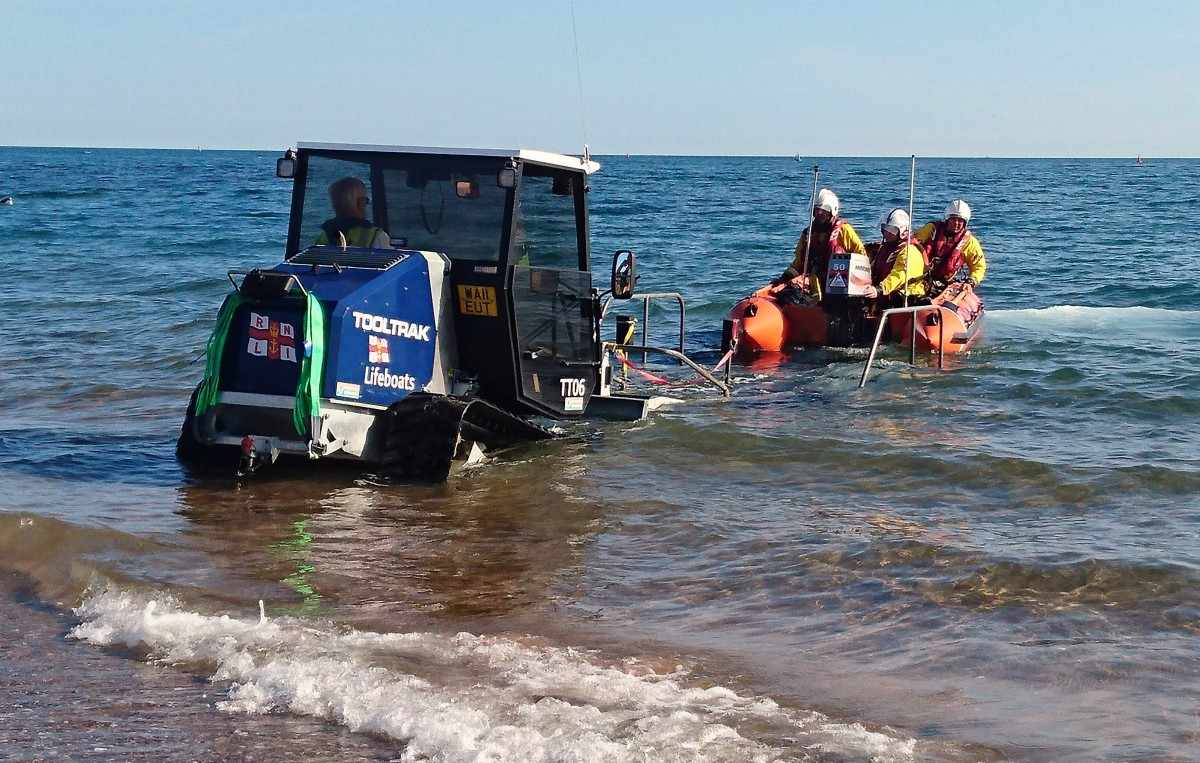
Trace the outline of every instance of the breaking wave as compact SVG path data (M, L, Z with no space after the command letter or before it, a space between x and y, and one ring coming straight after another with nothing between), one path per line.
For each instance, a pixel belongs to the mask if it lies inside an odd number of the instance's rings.
M890 731L837 722L819 713L790 709L764 698L695 680L684 666L661 660L630 658L609 661L590 651L547 644L529 637L423 633L373 633L327 626L292 618L268 618L261 608L257 619L206 615L188 610L175 599L146 597L104 587L89 594L75 612L83 619L70 636L95 645L129 647L156 661L208 673L211 681L228 688L218 707L232 713L258 714L279 711L315 717L397 742L404 761L631 761L916 760L917 742Z

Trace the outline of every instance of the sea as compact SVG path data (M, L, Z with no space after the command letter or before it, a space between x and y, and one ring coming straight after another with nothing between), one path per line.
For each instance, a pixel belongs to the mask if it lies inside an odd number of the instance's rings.
M678 293L686 305L686 353L704 367L720 361L721 320L732 305L788 266L816 184L839 193L843 216L870 241L884 212L911 202L917 223L937 218L950 199L967 199L987 258L984 330L970 351L945 362L885 347L862 388L863 350L805 351L733 363L728 398L664 356L630 356L629 387L675 400L641 423L568 423L559 439L507 450L436 485L398 484L353 467L279 463L249 478L184 471L173 448L230 272L274 265L283 255L291 186L274 176L275 152L0 147L0 254L0 759L8 761L643 761L1200 761L1200 370L1200 161L1163 159L937 159L887 158L608 156L590 186L594 281L603 286L614 250L634 250L641 294ZM650 300L648 342L672 348L680 326L674 297ZM643 317L639 301L611 304L604 331L618 313Z

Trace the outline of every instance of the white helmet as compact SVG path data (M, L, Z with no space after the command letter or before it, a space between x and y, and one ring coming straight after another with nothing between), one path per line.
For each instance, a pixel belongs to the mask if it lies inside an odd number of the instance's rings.
M964 201L960 199L949 203L944 212L943 220L947 220L951 217L958 217L964 220L964 222L969 222L971 217L971 210L968 204Z
M828 189L824 188L818 192L814 205L814 209L823 209L829 212L833 216L837 217L841 203L835 193Z
M901 237L905 236L911 229L911 222L909 216L905 210L901 208L895 208L883 216L880 221L880 226L881 232L891 230Z

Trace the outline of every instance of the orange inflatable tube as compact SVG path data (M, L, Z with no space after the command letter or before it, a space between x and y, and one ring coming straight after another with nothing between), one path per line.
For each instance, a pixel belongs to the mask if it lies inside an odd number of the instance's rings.
M938 310L916 314L916 346L918 350L949 353L964 352L978 336L982 325L983 303L972 287L964 282L950 284L939 296L930 301ZM891 317L891 337L908 347L913 342L912 315L900 315Z
M873 318L869 313L849 337L844 332L831 335L831 317L805 293L801 277L786 284L765 286L736 304L727 314L723 330L723 351L734 349L737 355L744 357L762 353L777 353L790 348L812 348L830 346L870 346L878 323L878 312ZM978 335L982 324L983 303L968 283L954 283L930 302L938 309L916 314L916 347L923 351L954 353L966 350ZM890 316L890 339L907 346L912 342L912 314Z
M736 304L726 316L727 331L736 339L737 354L751 354L761 352L779 352L788 347L819 347L826 343L827 322L825 314L820 307L797 298L795 289L789 290L795 283L765 286ZM726 340L726 350L731 348Z

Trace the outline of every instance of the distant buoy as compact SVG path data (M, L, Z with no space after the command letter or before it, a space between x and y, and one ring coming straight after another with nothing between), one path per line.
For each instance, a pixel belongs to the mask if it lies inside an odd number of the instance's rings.
M9 196L0 197L0 205L12 205L14 202L13 197Z

